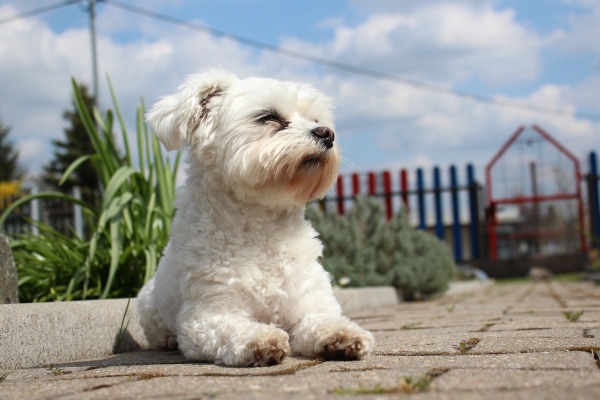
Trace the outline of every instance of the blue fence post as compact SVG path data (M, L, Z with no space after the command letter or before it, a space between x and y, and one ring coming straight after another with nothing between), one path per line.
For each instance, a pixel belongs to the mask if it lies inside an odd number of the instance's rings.
M424 185L423 172L422 168L418 168L416 172L417 174L417 199L419 222L419 229L424 230L426 229L426 217L425 200Z
M451 164L450 168L451 204L452 208L453 224L452 228L453 234L453 243L455 260L459 262L463 261L462 246L462 238L459 206L458 187L458 181L456 167Z
M441 184L440 169L437 165L433 170L434 186L434 194L435 214L436 218L435 227L436 236L443 241L444 237L443 210L442 207Z
M472 260L480 259L479 227L479 211L478 190L475 178L475 170L473 164L467 164L467 181L469 194L469 198L470 234L471 254Z
M589 155L588 191L590 216L590 231L592 235L592 246L600 248L600 195L598 182L600 178L598 174L598 166L596 153L593 150Z

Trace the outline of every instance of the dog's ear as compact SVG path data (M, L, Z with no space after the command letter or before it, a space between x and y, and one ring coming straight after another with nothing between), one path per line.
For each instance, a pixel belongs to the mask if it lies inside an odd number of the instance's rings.
M184 141L188 140L193 133L210 112L210 102L214 97L224 95L226 91L238 78L233 74L222 71L211 71L190 76L178 89L177 93L160 99L146 114L146 119L150 124L154 132L167 150L175 150L180 149Z

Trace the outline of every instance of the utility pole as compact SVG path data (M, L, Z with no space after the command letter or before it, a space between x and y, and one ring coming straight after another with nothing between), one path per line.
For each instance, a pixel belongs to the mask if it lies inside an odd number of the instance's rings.
M93 90L93 94L97 107L99 104L99 95L98 82L97 61L96 39L95 20L95 10L96 0L88 0L88 10L90 17L90 27L91 49L92 72Z

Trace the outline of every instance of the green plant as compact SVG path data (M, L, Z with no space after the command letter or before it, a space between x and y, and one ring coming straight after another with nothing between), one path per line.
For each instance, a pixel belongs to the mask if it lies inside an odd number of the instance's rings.
M382 394L397 393L399 388L387 388L377 385L370 387L366 387L362 385L356 388L337 388L333 390L334 395L335 394L344 396L349 395L365 395Z
M458 345L454 345L453 348L455 348L461 354L465 354L479 343L480 339L478 338L471 338L467 340L460 340L462 341Z
M21 302L96 298L127 297L136 294L140 287L154 274L159 256L170 235L170 225L174 210L175 181L180 157L179 153L173 163L164 157L159 143L155 136L151 137L143 120L144 110L143 102L137 110L137 163L131 149L128 132L109 79L109 86L115 111L108 110L104 117L95 109L92 117L83 102L77 83L73 79L72 84L77 110L94 147L95 153L82 156L75 160L64 173L61 182L65 181L83 162L90 161L98 173L104 193L100 209L71 196L55 192L47 192L28 196L13 203L0 218L0 228L9 214L20 205L37 198L56 198L81 207L90 234L89 238L81 238L72 233L72 237L68 237L43 224L39 224L40 236L29 234L18 236L11 244L20 279L19 286ZM116 115L119 123L125 155L125 161L119 152L112 133Z
M393 250L393 241L388 234L381 205L375 199L363 196L356 199L354 206L350 209L345 217L340 216L336 213L326 214L315 207L307 207L307 216L313 223L324 245L322 262L325 269L332 274L336 282L346 281L348 287L389 285L392 280L392 272L390 266Z
M456 267L449 246L433 235L426 232L412 228L405 213L401 212L396 214L389 224L392 235L395 239L395 247L393 267L394 275L393 285L401 289L405 299L411 300L441 292L447 289L448 284L454 275Z
M422 376L416 378L410 377L404 377L400 379L397 386L393 387L384 387L380 385L376 385L371 387L361 386L354 388L337 388L332 392L338 395L362 395L385 394L413 394L427 391L428 390L433 379L447 372L447 369L432 369Z
M81 156L92 154L95 150L92 142L86 132L86 128L78 111L75 98L73 98L71 107L63 112L63 120L65 121L64 138L52 140L53 150L52 158L43 168L42 180L54 190L64 193L73 193L74 186L78 188L83 199L88 203L99 206L101 199L101 186L97 170L90 161L82 163L67 179L63 179L63 173L71 164ZM96 99L90 92L87 86L79 83L77 92L80 98L79 105L85 107L88 113L92 113L96 104Z
M416 393L424 391L428 389L432 379L431 375L425 375L416 379L411 378L413 377L408 377L401 379L399 386L404 393Z
M68 374L72 373L71 371L67 371L62 369L58 367L54 367L53 365L49 365L48 368L48 372L53 375L56 376Z
M412 323L401 326L401 329L404 330L408 330L417 329L420 325L424 324L421 322L414 322L416 323Z
M399 213L389 222L385 221L383 208L380 202L372 197L358 196L353 206L344 218L333 212L328 214L315 207L308 207L306 215L313 223L324 245L322 263L325 269L332 274L335 280L350 279L349 286L361 286L392 285L401 290L405 299L410 300L439 293L446 289L455 272L455 264L448 246L429 233L417 230L409 225L407 216L403 213Z
M584 312L582 309L581 311L575 312L568 311L564 313L564 314L567 319L568 320L572 322L577 322Z
M124 336L127 331L128 325L129 327L130 318L125 319L127 317L131 299L129 298L126 305L122 318L118 334L113 347L113 354L117 354L121 352L121 348Z

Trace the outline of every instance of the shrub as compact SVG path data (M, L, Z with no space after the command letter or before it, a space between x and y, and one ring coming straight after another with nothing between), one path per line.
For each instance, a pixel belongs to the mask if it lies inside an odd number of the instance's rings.
M95 109L93 119L84 105L78 85L72 81L77 109L96 152L79 158L64 173L62 182L85 161L90 160L98 173L103 190L102 205L98 210L92 205L62 193L49 192L28 196L12 204L0 218L0 228L10 212L22 204L37 198L57 198L81 207L90 234L88 238L80 238L72 231L72 237L64 236L49 226L39 223L40 235L27 234L18 236L10 243L18 270L20 298L21 302L96 298L125 297L135 295L144 283L154 274L160 254L170 235L170 225L174 210L175 181L179 160L178 154L173 164L164 158L161 148L155 136L150 137L143 119L144 109L143 102L137 111L137 146L139 162L134 163L126 127L112 88L110 88L116 114L121 130L123 145L125 149L125 162L117 149L113 135L114 113L109 109L104 117Z
M348 286L392 285L400 290L406 299L414 299L424 296L428 296L444 291L454 274L455 267L452 255L448 246L429 233L417 230L411 227L405 214L400 212L389 222L385 221L383 208L380 202L371 197L359 196L344 218L332 212L328 215L314 206L307 207L307 218L312 221L325 247L321 261L325 269L332 274L337 283L349 279Z
M394 271L392 285L401 289L405 299L411 300L445 291L450 281L455 274L455 263L449 246L430 233L412 228L405 213L401 212L396 214L389 224L391 236L395 237L394 261L392 267Z
M392 279L392 271L390 267L391 257L391 249L393 242L387 233L386 225L383 219L383 208L377 207L376 200L366 197L360 197L346 216L342 217L335 213L327 215L314 207L307 207L307 216L313 223L319 235L325 246L322 261L324 268L333 275L334 280L339 283L347 282L347 286L374 286L389 285Z

